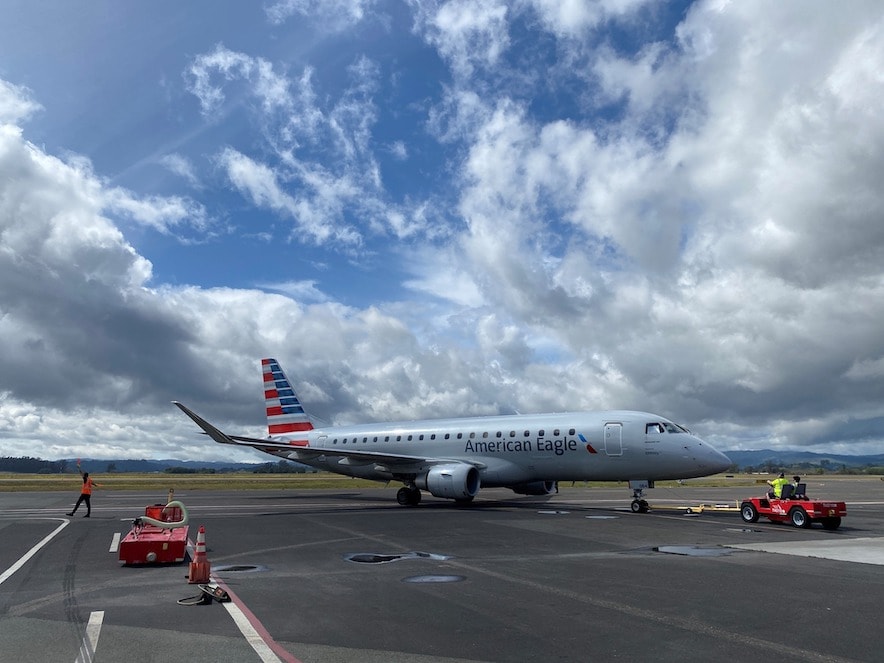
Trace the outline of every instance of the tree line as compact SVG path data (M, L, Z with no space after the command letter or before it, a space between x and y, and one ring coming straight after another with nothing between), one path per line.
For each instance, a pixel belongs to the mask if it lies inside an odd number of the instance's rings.
M23 457L0 457L0 472L36 474L61 474L77 472L76 463L69 460L48 461L39 458ZM269 462L249 467L249 471L258 474L283 474L315 472L313 468L297 463L284 460L276 462ZM222 467L194 467L170 466L159 471L169 474L209 474L239 472L244 468ZM99 461L92 460L83 462L84 471L110 474L131 472L144 472L144 469L133 470L119 469L115 461L109 461L104 465Z

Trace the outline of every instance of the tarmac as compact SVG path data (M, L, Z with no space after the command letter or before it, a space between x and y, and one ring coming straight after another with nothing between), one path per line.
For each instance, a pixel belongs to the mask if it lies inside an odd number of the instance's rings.
M398 506L394 487L347 491L175 491L190 513L190 540L204 524L213 582L229 592L232 602L182 606L179 601L202 593L187 581L188 565L123 566L114 546L148 505L165 502L166 495L142 492L97 492L90 519L66 517L76 493L0 493L0 661L94 662L201 661L333 663L461 663L466 662L767 660L813 662L881 661L884 657L884 632L878 625L884 578L884 482L877 478L807 480L812 497L847 501L849 514L836 532L767 522L743 523L736 508L740 499L763 492L762 487L652 489L647 492L651 513L632 514L627 487L594 488L566 485L553 497L521 497L502 489L482 490L472 507L462 507L427 495L417 508ZM688 513L685 507L700 504L734 507Z

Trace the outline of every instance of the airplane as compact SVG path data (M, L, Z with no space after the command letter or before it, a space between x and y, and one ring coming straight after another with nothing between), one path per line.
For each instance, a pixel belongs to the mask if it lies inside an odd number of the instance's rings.
M700 477L722 472L730 466L730 459L685 428L659 415L629 410L505 415L374 423L316 428L276 359L264 358L262 362L268 438L255 438L226 434L177 401L172 402L217 443L252 447L266 453L334 473L384 482L401 481L404 485L396 492L399 505L416 506L421 501L422 491L463 504L471 503L482 487L506 487L521 495L549 495L556 492L561 481L628 481L633 493L632 512L646 512L649 508L643 492L658 480Z

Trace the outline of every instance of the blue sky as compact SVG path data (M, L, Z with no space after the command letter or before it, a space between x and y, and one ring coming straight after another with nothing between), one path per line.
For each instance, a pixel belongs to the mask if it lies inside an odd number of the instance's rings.
M284 0L276 3L7 3L0 27L0 434L4 454L42 456L228 458L232 452L204 444L168 401L181 400L222 425L251 435L262 432L259 359L276 355L294 378L305 405L334 422L575 409L636 408L669 415L725 449L777 447L846 452L878 450L884 390L882 169L884 13L873 1L834 7L824 2L649 2L452 1Z

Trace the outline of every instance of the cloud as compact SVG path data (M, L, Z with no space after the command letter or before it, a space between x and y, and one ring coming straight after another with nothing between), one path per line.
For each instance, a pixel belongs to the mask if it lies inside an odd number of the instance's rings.
M586 3L579 0L526 0L523 4L535 11L547 29L561 37L580 37L589 30L598 27L604 20L615 20L627 17L643 6L649 4L648 0L602 0L598 2Z
M762 24L747 5L714 14L701 3L678 28L681 49L656 45L628 57L602 48L595 65L600 93L609 100L626 99L623 115L603 129L577 120L537 121L516 98L479 99L464 83L450 89L445 101L450 124L440 137L468 139L460 206L470 231L461 239L467 264L456 264L481 290L481 300L535 329L550 319L561 351L574 354L598 376L611 369L635 389L621 396L696 419L730 418L758 422L778 411L798 418L822 412L835 418L851 401L865 411L876 397L834 378L851 369L856 351L875 362L882 355L874 321L882 319L881 288L881 188L873 183L884 171L877 146L884 137L880 118L868 115L872 95L882 91L880 20L867 26L861 13L848 17L833 9L834 38L818 15L789 26L797 41L783 42L778 26L787 16Z
M262 58L256 58L232 51L219 44L214 51L197 57L186 71L186 78L190 91L199 99L202 111L206 115L210 116L217 112L226 99L223 87L212 83L213 74L220 75L224 81L246 80L250 85L249 92L259 100L264 111L268 112L278 109L288 109L292 102L287 79L274 71L272 64Z
M112 186L84 157L59 158L26 141L19 125L40 109L26 89L0 83L0 278L0 428L8 448L30 453L41 442L56 455L220 456L231 452L205 444L167 402L178 398L231 431L262 434L258 357L274 355L283 362L312 411L335 423L453 415L626 407L673 415L721 446L798 446L831 442L858 451L880 443L884 301L884 227L881 223L884 120L877 111L884 88L884 20L873 2L797 14L784 7L739 3L695 3L666 39L615 44L605 26L635 29L648 4L482 3L464 1L413 6L415 51L428 48L448 70L409 107L423 111L429 144L384 132L394 116L384 100L398 65L350 49L325 68L217 47L194 58L184 78L206 128L198 153L209 156L244 215L266 210L283 221L246 231L299 244L289 276L252 279L259 287L175 287L158 281L149 254L153 237L209 230L208 183L188 198ZM194 152L177 148L162 163L188 181ZM339 265L355 266L367 278L350 291L334 282ZM366 20L373 4L339 5L350 29ZM279 22L319 6L277 2ZM228 133L211 131L235 116L249 120ZM321 281L302 268L302 261L327 265ZM394 188L395 176L425 183L421 188ZM364 303L345 306L338 291ZM516 48L527 34L537 48Z
M167 154L160 158L160 163L171 172L181 178L192 187L199 188L201 185L195 169L189 159L179 154Z
M267 7L266 12L269 20L273 23L282 23L297 14L304 18L315 22L326 30L333 32L345 29L363 20L367 12L376 4L375 0L281 0Z
M358 231L346 226L343 220L343 206L346 201L357 196L359 190L346 179L336 179L319 170L313 172L302 170L295 172L304 185L305 195L297 197L288 194L280 184L278 174L266 165L258 163L228 147L218 158L219 165L224 169L233 185L242 193L248 195L255 205L286 214L296 221L295 239L299 241L308 241L320 244L333 239L343 245L357 245L360 239ZM336 226L329 221L337 220L341 225Z
M478 68L484 69L493 68L509 44L507 17L507 4L499 2L482 2L478 0L455 0L444 3L431 2L427 3L412 2L411 5L416 14L416 25L430 44L436 47L441 57L448 62L455 77L466 79Z
M304 281L277 283L266 283L256 284L259 288L276 292L289 296L296 301L307 302L327 302L331 301L330 297L321 291L317 286L317 282L312 280Z
M15 125L25 121L36 112L43 107L32 99L30 92L27 88L15 85L4 80L0 79L0 125L4 124Z

